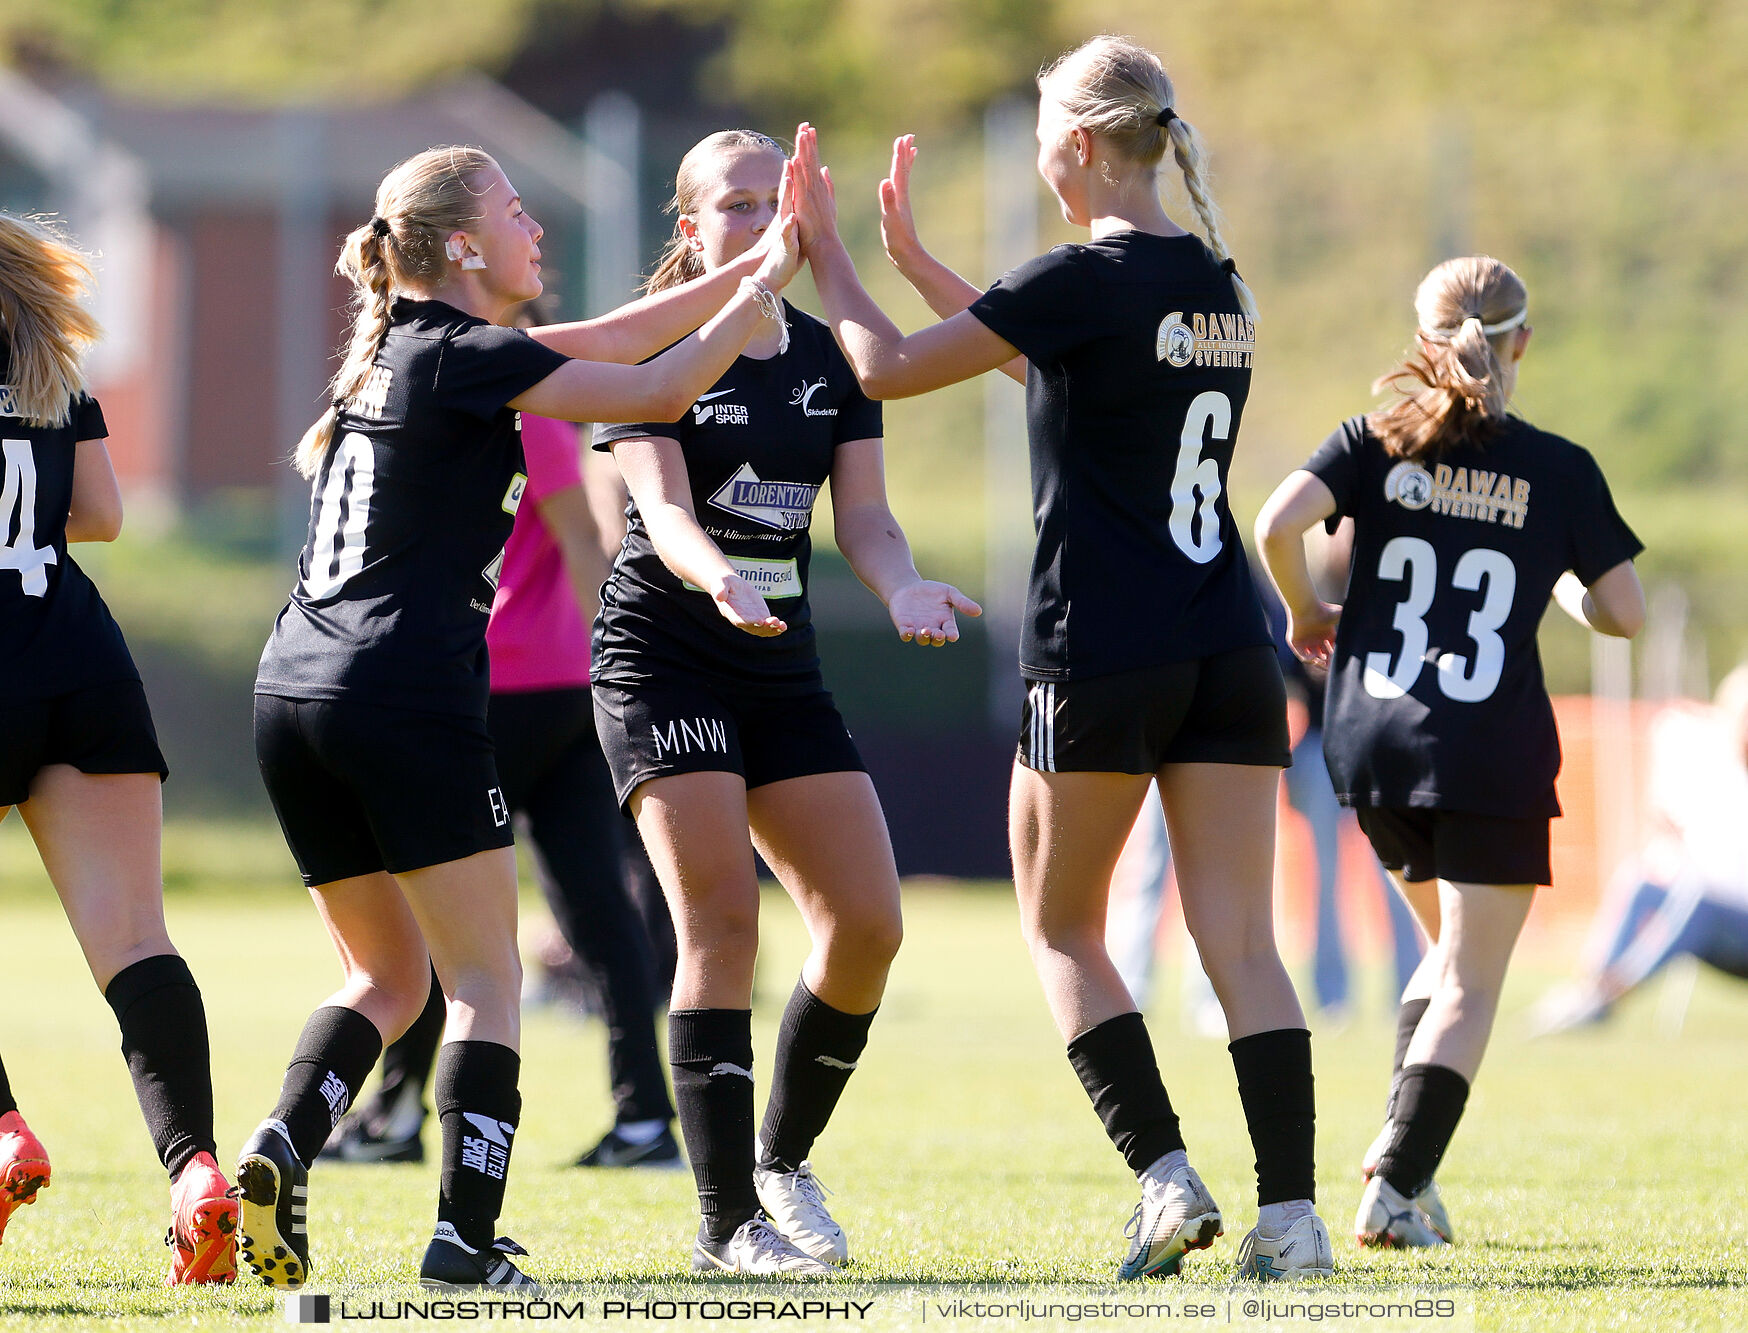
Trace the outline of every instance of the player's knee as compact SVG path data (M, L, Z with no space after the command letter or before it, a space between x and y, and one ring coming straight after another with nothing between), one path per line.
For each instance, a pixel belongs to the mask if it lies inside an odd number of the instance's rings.
M691 952L705 952L722 958L756 954L758 942L758 914L756 901L748 904L729 895L689 904L678 932L682 949Z
M1195 941L1205 972L1218 991L1239 988L1262 975L1280 970L1282 963L1271 931L1219 933L1208 939L1199 938Z
M888 965L895 958L903 940L902 918L898 912L861 912L835 923L829 940L829 951L834 954L853 958L863 965L875 964Z

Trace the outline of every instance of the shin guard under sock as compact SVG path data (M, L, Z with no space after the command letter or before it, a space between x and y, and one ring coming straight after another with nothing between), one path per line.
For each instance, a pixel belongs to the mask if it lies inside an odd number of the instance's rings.
M798 980L780 1027L768 1103L759 1139L763 1152L759 1165L769 1170L794 1171L807 1156L824 1129L864 1049L875 1011L854 1015L836 1009L814 996L803 980Z
M727 1241L740 1225L758 1213L759 1205L754 1185L752 1041L750 1031L750 1009L697 1009L669 1011L669 1054L677 1113L696 1183L705 1234L714 1242Z
M1463 1113L1469 1091L1469 1082L1454 1070L1441 1065L1419 1064L1404 1067L1391 1138L1380 1157L1377 1169L1394 1189L1410 1200L1423 1191L1435 1175Z
M1111 1141L1137 1176L1161 1157L1185 1147L1176 1116L1161 1077L1142 1015L1132 1012L1113 1017L1076 1036L1067 1046L1068 1057Z
M294 1151L307 1167L315 1158L361 1088L382 1051L381 1035L374 1023L356 1011L342 1006L325 1006L316 1010L307 1021L285 1075L280 1096L271 1117L285 1124Z
M121 1045L140 1108L159 1157L173 1181L195 1155L216 1152L208 1029L201 994L183 958L174 954L152 956L129 965L113 977L103 992L120 1026Z
M468 1040L445 1043L440 1049L436 1064L435 1099L442 1129L442 1169L438 1220L449 1223L463 1242L478 1251L491 1248L505 1192L510 1155L520 1115L519 1054L507 1046L490 1041Z
M1385 1121L1393 1119L1396 1111L1403 1068L1405 1064L1408 1050L1414 1035L1430 1004L1430 998L1424 997L1402 1002L1398 1009L1396 1043L1393 1061L1391 1083L1386 1107Z
M1256 1160L1259 1206L1315 1198L1315 1112L1310 1033L1303 1028L1264 1031L1236 1040L1229 1047Z

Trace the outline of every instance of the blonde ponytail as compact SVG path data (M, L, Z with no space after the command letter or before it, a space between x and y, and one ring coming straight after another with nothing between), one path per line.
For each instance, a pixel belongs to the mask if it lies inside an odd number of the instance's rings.
M40 426L57 427L67 423L73 402L87 389L82 360L87 350L102 335L99 326L81 304L93 281L89 259L55 223L44 217L26 217L0 212L0 334L10 355L9 383L16 415Z
M1174 87L1157 56L1129 38L1103 34L1061 56L1038 75L1039 91L1062 106L1072 123L1105 140L1113 152L1145 168L1156 168L1169 147L1183 176L1187 192L1214 255L1224 263L1232 258L1221 232L1220 215L1206 181L1206 155L1195 127L1176 113ZM1254 321L1258 314L1253 294L1232 265L1227 265L1236 298L1245 315Z
M444 242L450 234L480 221L479 193L471 185L476 174L498 167L494 159L480 148L455 146L429 149L395 166L377 189L375 218L347 235L335 270L353 284L354 320L345 355L328 388L330 405L300 440L293 457L294 468L305 477L315 476L332 444L340 410L363 388L390 329L393 297L401 288L434 286L443 276L448 259Z
M1451 259L1435 267L1420 284L1415 301L1419 324L1417 348L1374 384L1374 392L1396 391L1399 400L1368 415L1369 426L1392 456L1418 461L1434 457L1448 448L1487 441L1504 417L1508 400L1505 370L1499 354L1508 340L1525 321L1528 295L1520 278L1506 265L1487 256Z

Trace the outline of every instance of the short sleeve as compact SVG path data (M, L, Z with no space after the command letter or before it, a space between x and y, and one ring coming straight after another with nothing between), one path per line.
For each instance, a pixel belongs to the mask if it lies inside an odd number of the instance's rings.
M569 423L523 413L521 435L528 480L525 498L536 503L552 494L580 484L582 479L577 428Z
M79 441L107 439L108 435L104 414L96 399L88 395L82 395L73 406L71 416L74 427L74 438Z
M441 352L434 384L436 399L444 406L488 421L514 399L564 365L568 358L529 337L524 331L483 323L465 326L446 340Z
M1569 566L1586 587L1616 566L1635 557L1644 549L1643 544L1618 512L1603 473L1589 452L1573 445L1576 459L1575 474L1568 491L1571 499L1569 530L1570 536Z
M607 453L613 444L623 439L653 437L681 440L682 422L644 422L640 423L598 423L594 426L591 448Z
M1006 273L968 308L974 317L1032 361L1043 363L1058 360L1064 353L1108 330L1108 322L1100 320L1096 296L1088 276L1081 270L1074 247L1060 246Z
M1334 496L1337 510L1325 521L1326 530L1333 534L1341 519L1352 512L1352 505L1359 483L1359 452L1366 435L1363 417L1356 417L1343 422L1326 439L1302 468L1320 479Z

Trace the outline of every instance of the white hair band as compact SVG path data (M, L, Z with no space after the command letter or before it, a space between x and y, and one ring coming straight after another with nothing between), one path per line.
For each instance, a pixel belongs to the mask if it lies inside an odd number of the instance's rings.
M1527 318L1527 305L1514 315L1493 325L1482 324L1482 334L1489 338L1516 328L1524 324ZM1461 324L1456 329L1446 330L1435 330L1421 329L1420 332L1429 339L1448 342L1460 332ZM1478 314L1466 317L1464 324L1470 318L1479 320Z

